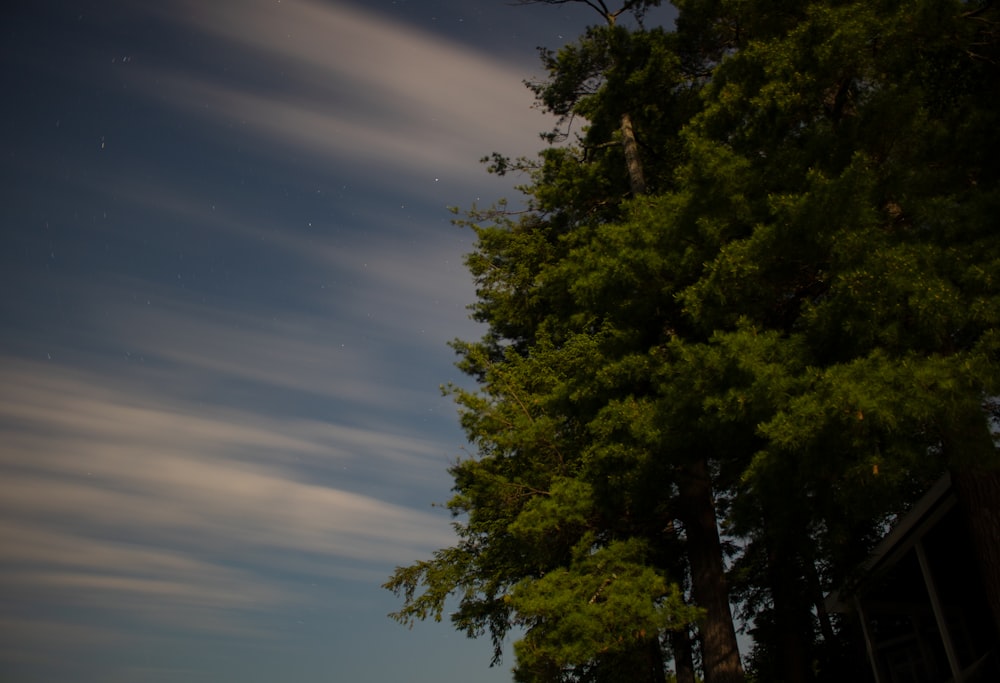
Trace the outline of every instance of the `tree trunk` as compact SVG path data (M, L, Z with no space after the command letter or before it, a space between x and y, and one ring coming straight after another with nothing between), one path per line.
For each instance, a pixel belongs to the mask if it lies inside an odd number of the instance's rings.
M649 681L657 683L662 683L664 676L664 657L658 636L646 643L644 660L645 664L643 673L647 676ZM633 680L639 681L644 679L637 678Z
M774 680L783 683L808 683L814 679L809 656L815 643L812 609L813 583L809 574L815 575L815 568L809 556L812 540L803 523L809 518L804 503L793 493L786 491L780 494L768 487L767 494L760 490L764 539L767 555L766 577L772 603L773 634L772 673Z
M676 683L696 683L691 639L686 627L684 630L669 632L670 643L674 661Z
M813 605L815 609L822 637L825 642L831 644L836 641L836 635L833 629L832 622L825 601L825 592L820 580L819 574L816 568L815 559L808 557L803 560L810 593L813 599Z
M1000 453L997 449L985 415L981 410L968 410L956 424L951 424L945 434L944 443L948 456L955 465L951 473L954 488L967 521L987 601L993 616L997 634L1000 634Z
M744 683L744 677L728 595L720 540L715 514L713 492L706 461L699 461L683 468L678 481L680 504L680 518L685 527L692 582L693 602L706 611L699 625L705 683Z
M624 152L629 178L631 191L633 196L638 196L646 193L647 189L645 181L637 143L630 114L626 112L621 115L621 129Z
M1000 635L1000 468L961 468L953 473L952 480L968 524L987 600L994 618L996 632Z
M812 679L807 654L812 645L812 637L808 603L802 599L802 578L794 549L780 542L772 543L768 557L768 570L774 614L775 641L779 648L779 661L775 662L781 683L806 683Z
M620 126L623 147L629 179L632 196L638 196L646 193L647 189L632 121L630 114L626 111L621 115ZM610 29L615 26L617 17L622 10L616 12L601 11L601 13Z

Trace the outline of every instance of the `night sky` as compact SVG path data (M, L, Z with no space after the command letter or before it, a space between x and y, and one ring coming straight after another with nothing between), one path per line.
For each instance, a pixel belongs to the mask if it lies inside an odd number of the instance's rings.
M475 293L462 262L473 236L451 224L447 206L490 205L524 179L490 177L477 160L493 151L533 155L553 122L536 110L522 80L539 75L535 46L559 47L599 18L582 5L513 7L505 0L324 1L320 0L21 0L0 9L0 141L0 681L8 682L318 681L463 683L510 680L510 660L489 670L490 647L434 622L408 630L385 617L400 603L380 586L397 564L408 564L453 541L448 512L431 504L449 498L448 465L466 451L453 404L438 391L442 383L463 381L446 341L480 335L465 310Z

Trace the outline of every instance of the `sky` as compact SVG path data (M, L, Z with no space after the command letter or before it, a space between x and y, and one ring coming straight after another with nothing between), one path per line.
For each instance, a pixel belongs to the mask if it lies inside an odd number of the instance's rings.
M535 108L522 80L539 76L536 45L558 48L598 18L583 6L511 6L510 0L15 0L0 11L0 350L0 682L335 681L441 683L509 681L510 658L490 670L490 647L432 621L409 630L386 617L400 602L380 586L397 565L409 564L454 541L449 513L438 505L450 497L449 463L471 454L440 384L462 382L447 340L480 336L466 309L476 295L462 258L473 246L471 233L452 225L448 206L491 205L524 179L491 177L477 160L492 152L533 155L553 122Z

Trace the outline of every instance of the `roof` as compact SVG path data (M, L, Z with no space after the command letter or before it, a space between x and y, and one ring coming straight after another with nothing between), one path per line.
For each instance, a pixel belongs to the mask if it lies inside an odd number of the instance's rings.
M899 519L892 529L875 548L853 576L840 588L830 593L825 600L828 611L847 612L853 610L852 599L866 583L893 566L951 509L957 500L953 489L950 475L945 473L918 501L909 512Z

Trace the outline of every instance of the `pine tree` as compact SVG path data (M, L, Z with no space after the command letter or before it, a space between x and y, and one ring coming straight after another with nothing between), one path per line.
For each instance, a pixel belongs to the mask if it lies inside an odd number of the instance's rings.
M473 211L464 223L476 231L477 245L467 262L478 286L473 316L489 326L482 341L456 343L461 368L479 384L477 392L452 388L476 454L454 465L457 545L398 571L387 585L404 597L397 619L442 618L446 596L458 594L454 623L471 635L491 634L497 652L512 627L521 626L516 675L522 681L660 680L671 647L678 665L687 660L688 629L695 626L706 683L743 680L729 603L730 579L755 631L752 671L763 681L837 680L836 643L844 626L824 613L821 596L864 556L891 515L904 511L939 474L951 469L977 538L990 599L1000 624L998 457L983 407L1000 391L1000 244L994 223L1000 204L998 11L990 4L904 0L841 2L681 2L676 31L622 28L616 16L657 3L629 3L611 13L602 2L588 2L605 20L574 44L542 55L549 79L531 86L543 107L561 117L561 133L573 117L587 121L574 143L548 147L536 162L493 156L492 171L527 171L527 212ZM726 578L719 523L743 548Z

